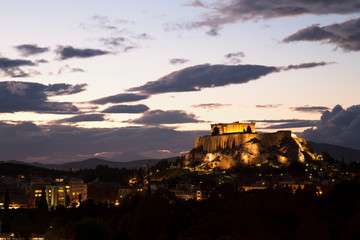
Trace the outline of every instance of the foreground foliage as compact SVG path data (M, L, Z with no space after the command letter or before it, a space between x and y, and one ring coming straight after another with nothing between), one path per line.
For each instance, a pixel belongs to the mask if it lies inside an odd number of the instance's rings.
M356 239L359 233L360 219L360 184L353 182L345 182L335 186L333 190L321 197L317 197L310 192L298 190L294 195L288 188L243 192L237 191L235 186L229 183L223 184L210 193L210 197L203 201L184 201L177 199L169 192L161 190L150 194L130 196L124 199L118 207L105 204L97 205L91 200L84 201L79 208L73 208L67 209L59 206L56 210L44 213L38 209L22 210L1 210L0 215L3 226L2 232L13 232L25 235L30 232L46 233L46 239L73 239L78 240L85 239L89 240L94 239L177 239L181 240L194 239L318 239Z

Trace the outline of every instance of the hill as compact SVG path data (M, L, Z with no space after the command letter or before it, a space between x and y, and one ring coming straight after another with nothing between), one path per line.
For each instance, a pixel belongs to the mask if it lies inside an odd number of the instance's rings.
M236 133L230 133L215 135L209 135L196 138L195 144L195 148L188 153L185 157L185 165L193 165L197 164L204 169L209 169L217 167L223 169L227 169L240 164L253 165L266 163L272 160L288 166L293 162L304 162L306 158L312 158L312 156L306 152L304 147L306 143L305 139L292 136L291 131L279 131L274 133L265 133L261 134L257 133L247 133L242 132Z
M345 159L343 160L347 163L354 161L360 161L360 150L358 150L346 147L335 145L323 143L318 143L310 141L309 142L312 146L315 152L318 153L327 152L330 156L336 160L341 161L343 157Z
M67 171L71 169L75 170L84 169L94 169L99 165L105 165L114 168L129 168L127 169L136 168L140 168L144 165L148 166L147 165L149 160L151 160L152 165L154 165L160 161L162 160L160 159L147 159L132 161L124 162L120 162L110 161L102 159L96 158L91 158L83 161L79 161L66 163L62 164L46 164L35 162L31 163L19 161L11 160L6 162L13 163L22 164L35 166L37 167L58 170L65 170ZM177 158L173 157L175 158L169 158L168 161L173 161Z

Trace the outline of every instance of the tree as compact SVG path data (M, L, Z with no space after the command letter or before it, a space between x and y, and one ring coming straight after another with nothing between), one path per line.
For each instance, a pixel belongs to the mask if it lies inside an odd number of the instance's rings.
M26 214L22 212L17 212L12 222L12 230L16 235L16 236L26 240L30 239L30 233L32 229L31 226L32 225L30 220Z
M195 171L197 166L201 164L202 162L199 160L196 160L192 161L190 165L193 169L193 171Z
M75 225L74 236L75 234L75 240L90 240L95 239L93 240L101 239L105 240L109 239L110 240L110 235L109 231L104 223L100 220L96 220L91 218L88 218L83 220Z
M4 200L4 209L7 210L9 209L9 201L10 203L9 196L9 191L7 187L6 190Z
M323 161L327 162L331 164L334 164L335 162L335 160L326 152L322 152L322 154L321 154L323 158Z
M252 133L252 130L250 126L248 126L246 132L248 133Z
M65 205L67 207L69 207L71 203L70 197L69 194L66 194Z
M219 127L215 126L212 130L211 134L212 136L216 136L220 134L220 130Z
M48 210L48 206L46 198L45 188L43 188L42 191L38 206L39 211L42 211L47 212Z

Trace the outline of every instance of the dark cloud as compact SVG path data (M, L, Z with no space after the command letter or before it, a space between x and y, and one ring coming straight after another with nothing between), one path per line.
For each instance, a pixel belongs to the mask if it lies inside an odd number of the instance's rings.
M178 58L173 58L169 60L169 63L174 65L179 64L183 64L189 61L188 59Z
M28 60L18 59L12 59L4 58L0 58L0 69L4 70L5 69L18 67L25 66L33 66L36 65L32 62Z
M245 56L246 55L242 52L235 52L233 53L229 53L223 56L225 57L225 58L230 60L231 63L236 64L240 63Z
M80 115L68 118L57 120L54 122L59 123L72 123L85 122L100 121L104 121L104 115L102 114L87 114L83 115Z
M213 103L210 103L206 104L196 104L191 106L191 107L198 108L203 108L209 110L209 111L212 110L228 106L231 106L231 104L227 104Z
M35 66L35 62L34 64L32 61L20 59L16 59L0 58L0 72L2 72L5 76L14 77L27 77L31 76L31 72L26 72L22 69L19 67L31 66Z
M14 47L19 51L20 51L23 56L27 56L34 55L50 51L48 47L40 47L36 44L22 44L24 45L19 45Z
M316 126L316 125L318 121L316 120L292 120L294 121L278 124L274 124L264 128L262 129L281 129L298 128L311 127Z
M351 148L360 149L360 105L355 105L348 108L344 110L341 105L337 105L331 111L327 111L323 112L320 120L316 126L316 128L305 130L302 135L304 137L309 140L322 143L326 143L350 147Z
M85 84L78 85L62 84L42 85L44 84L25 82L0 82L0 112L11 112L26 111L42 113L48 113L61 114L78 112L78 108L71 103L65 102L54 102L48 100L48 96L54 96L74 94L85 90Z
M137 104L139 105L118 105L112 106L102 111L102 113L131 113L129 114L141 113L145 112L149 110L149 107L145 105L141 104Z
M45 93L49 96L50 96L69 95L78 93L83 91L87 89L86 88L87 84L78 84L74 85L62 83L58 83L60 84L49 84L44 90Z
M269 120L266 119L262 120L247 120L247 122L254 122L271 123L295 123L301 121L306 121L308 120L296 119L281 119Z
M48 63L48 61L44 59L40 59L35 61L37 63Z
M259 108L277 108L283 105L281 104L268 104L264 105L257 105L254 107Z
M277 67L272 67L257 65L215 65L205 64L203 65L197 65L173 72L155 81L151 81L141 86L128 89L128 91L139 91L145 94L153 94L173 92L199 91L204 88L223 86L234 84L246 83L252 80L257 79L270 73L278 71Z
M333 44L337 47L342 49L346 51L360 51L360 18L356 18L342 23L338 23L322 27L318 25L313 25L299 31L283 40L284 42L303 41L318 41ZM360 9L358 6L357 10Z
M307 68L312 68L320 66L325 66L331 64L333 64L333 62L312 62L310 63L304 63L296 65L290 65L284 68L283 70L302 69Z
M142 95L133 93L120 93L122 94L118 94L102 98L91 101L90 103L97 104L115 103L134 102L146 99L150 96L146 95Z
M179 110L170 110L166 111L158 110L154 110L146 112L145 112L141 117L136 119L127 121L127 122L131 123L149 125L171 124L186 123L193 123L204 122L202 121L197 119L197 118L194 114Z
M99 156L99 153L114 152L128 152L140 154L147 158L165 157L163 153L156 155L159 150L167 149L172 154L167 157L178 156L183 152L192 149L194 144L195 138L209 133L209 131L177 131L172 129L155 127L153 128L137 127L115 128L86 128L64 125L54 125L38 126L32 123L9 124L0 122L0 144L1 160L8 160L13 159L17 160L49 162L56 163L83 160L90 157Z
M59 46L55 51L59 56L60 59L63 60L71 58L86 58L104 55L108 54L111 52L100 50L101 49L96 49L84 48L86 49L75 48L71 46Z
M326 111L330 109L328 107L320 106L303 106L301 107L291 107L290 109L294 111L305 112L316 113L321 112L319 113Z
M295 0L291 1L285 0L272 1L264 0L258 0L254 1L248 0L232 0L226 1L220 0L216 0L208 4L195 0L186 5L208 9L208 12L201 16L201 20L190 22L191 23L176 24L175 28L190 29L204 27L209 27L208 35L217 35L220 28L224 25L234 23L238 21L256 20L263 19L294 16L308 14L320 15L331 14L339 14L360 13L360 6L358 1L350 0L333 0L329 1L319 0Z
M235 57L239 57L241 58L245 57L245 54L243 52L237 52L233 53L229 53L223 56L228 59Z

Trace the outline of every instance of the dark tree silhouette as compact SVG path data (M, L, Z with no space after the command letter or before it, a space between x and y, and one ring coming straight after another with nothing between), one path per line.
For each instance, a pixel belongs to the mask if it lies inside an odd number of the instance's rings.
M252 130L250 126L248 126L246 132L248 133L252 133Z
M31 226L31 222L27 215L25 213L21 212L17 212L12 222L12 230L15 234L16 236L21 238L22 239L26 240L30 239Z
M70 197L69 194L66 194L65 205L67 207L69 207L71 203Z
M4 200L4 209L7 210L9 209L9 201L10 203L9 196L9 191L7 187L6 190Z
M215 126L212 131L211 134L212 136L216 136L220 134L220 129L216 126Z
M42 189L41 198L40 196L38 207L39 211L42 211L47 212L48 210L48 206L46 198L45 188Z
M97 220L89 218L90 219L85 219L75 225L75 229L74 233L75 237L75 240L92 240L92 239L96 240L101 239L105 240L109 239L110 240L110 235L109 231L106 226L101 220Z

